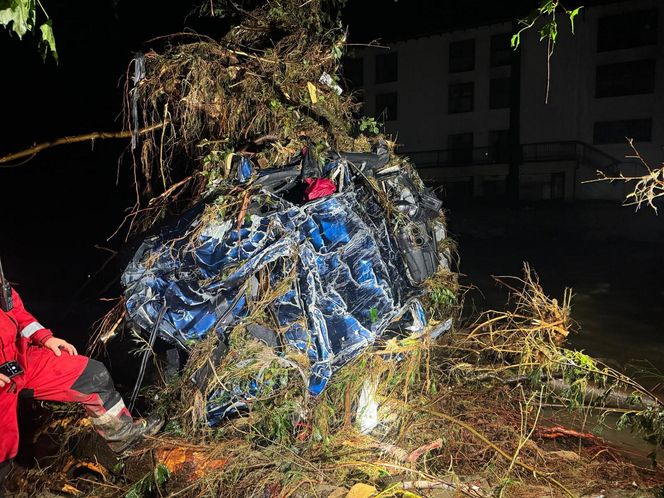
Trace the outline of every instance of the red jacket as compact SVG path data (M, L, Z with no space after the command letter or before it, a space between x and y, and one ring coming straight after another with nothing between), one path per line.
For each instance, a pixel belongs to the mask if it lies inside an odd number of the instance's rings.
M7 361L18 360L25 369L25 355L28 345L42 345L44 341L53 336L52 332L41 325L31 314L27 312L20 297L16 291L12 290L13 303L14 307L8 312L0 311L0 364Z

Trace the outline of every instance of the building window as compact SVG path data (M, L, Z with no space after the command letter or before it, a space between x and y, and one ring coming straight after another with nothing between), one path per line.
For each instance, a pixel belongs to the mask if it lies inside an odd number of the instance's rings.
M654 91L655 77L655 70L656 64L654 59L648 59L621 63L609 64L597 66L596 73L596 98L612 97L652 93Z
M343 68L343 74L348 83L351 88L359 89L363 87L364 83L364 59L361 57L347 57L342 60Z
M510 104L510 77L505 78L495 78L490 80L490 101L489 105L490 109L496 109L509 108Z
M452 134L448 135L448 147L449 151L448 160L452 163L468 162L472 161L473 151L473 132L468 133Z
M398 78L398 60L397 53L393 52L393 53L377 55L375 60L376 64L375 82L378 83L396 82Z
M471 112L474 108L474 85L471 81L467 83L455 84L449 85L448 100L448 113L454 113Z
M509 130L489 130L489 147L488 156L491 161L497 163L509 161Z
M511 33L505 33L503 34L494 35L491 37L490 48L490 63L491 67L503 66L511 64L512 51L511 44Z
M633 139L638 142L650 142L652 139L652 119L639 119L612 121L596 122L594 126L594 144L615 144L617 143L626 144L627 139Z
M475 42L474 38L469 40L459 41L450 43L449 48L449 72L452 73L470 71L474 70L475 66Z
M376 107L376 117L385 121L389 121L396 120L398 116L397 110L398 106L398 100L396 91L391 93L377 94L375 99Z
M604 17L599 19L598 26L597 51L601 52L615 50L626 49L643 46L652 45L657 44L658 11L654 9Z

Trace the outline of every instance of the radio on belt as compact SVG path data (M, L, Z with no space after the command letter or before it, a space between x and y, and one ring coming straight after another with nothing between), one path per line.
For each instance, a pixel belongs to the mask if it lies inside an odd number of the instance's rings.
M11 379L11 378L15 377L24 373L23 369L18 362L14 361L10 361L0 365L0 373Z

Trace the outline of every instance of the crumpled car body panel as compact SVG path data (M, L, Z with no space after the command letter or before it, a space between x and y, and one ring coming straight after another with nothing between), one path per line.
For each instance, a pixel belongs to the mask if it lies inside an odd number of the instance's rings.
M248 316L251 297L256 293L258 272L268 267L271 286L287 282L287 290L269 305L287 347L305 353L310 361L309 392L315 396L321 392L334 372L367 348L397 322L416 332L426 325L426 315L417 298L423 290L410 282L395 236L391 232L383 210L366 189L357 188L319 198L301 205L295 205L265 190L253 196L241 226L237 228L237 219L224 218L221 210L213 217L202 203L156 236L146 239L123 274L127 309L132 320L144 330L151 330L162 306L168 307L157 330L162 338L187 350L213 332L226 342L229 331ZM214 393L208 405L208 422L214 425L228 415L230 406L236 407L252 397L260 387L256 385L246 393Z

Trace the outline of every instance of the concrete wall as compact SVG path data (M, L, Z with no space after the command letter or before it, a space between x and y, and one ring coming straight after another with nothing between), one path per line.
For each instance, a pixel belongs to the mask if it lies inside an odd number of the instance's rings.
M636 144L643 157L652 167L664 162L664 2L657 0L630 0L601 6L584 8L576 21L576 32L573 36L567 19L560 19L558 40L551 60L548 80L546 44L539 42L536 30L531 30L522 37L520 143L576 141L592 145L595 122L626 119L653 118L652 142ZM387 49L372 48L364 50L364 98L366 115L375 115L375 94L394 91L398 92L398 119L386 122L386 129L407 152L448 149L448 135L473 131L475 147L488 146L490 130L508 130L510 109L489 110L489 85L492 78L510 76L511 66L490 68L490 41L492 35L511 32L513 23L498 23L492 25L456 31L394 43L388 49L398 54L398 82L375 84L375 57ZM659 7L659 33L657 46L597 53L598 18L630 10L640 10ZM595 78L597 65L645 58L657 58L655 93L651 94L608 98L595 98ZM575 171L568 163L547 164L542 162L524 166L524 181L543 182L537 175L565 172L565 198L573 191L576 198L601 198L620 199L627 190L620 185L569 183L595 177L595 167L579 163L580 171ZM471 38L475 40L475 70L461 73L449 73L449 43ZM474 112L448 114L448 90L449 84L474 81L475 93ZM440 168L440 177L452 181L470 176L501 175L506 165L476 165L459 168ZM634 160L624 158L632 152L626 144L594 145L598 149L624 162L618 169L626 173L641 171L634 166ZM549 86L548 104L546 100L547 79ZM481 186L481 178L474 183Z
M549 104L545 103L547 63L545 44L538 42L536 32L531 32L525 36L522 51L522 88L529 90L522 92L521 135L522 143L562 140L573 140L593 144L594 122L625 119L653 118L652 142L637 144L644 157L655 165L663 162L664 125L664 3L656 0L632 0L623 2L584 9L584 13L577 18L575 34L572 35L569 23L561 19L559 36L551 62L551 70ZM642 47L597 53L598 18L626 11L626 5L631 11L659 7L659 34L657 46ZM657 64L655 92L651 94L604 98L595 98L595 77L597 65L637 60L656 57ZM626 144L594 145L599 149L621 160L632 153Z
M398 82L375 84L375 58L377 54L387 53L387 49L367 49L364 53L364 93L365 111L367 115L375 115L375 94L398 91L398 120L386 122L386 130L397 137L399 143L408 151L447 149L448 134L474 132L474 146L488 146L488 131L509 128L509 109L489 110L489 84L492 77L509 76L510 66L490 68L489 60L491 35L509 32L512 24L505 23L420 38L396 43L390 46L388 50L398 53L399 77ZM449 42L464 40L474 38L476 50L475 70L461 73L449 73ZM475 86L474 112L448 114L448 85L473 81Z

